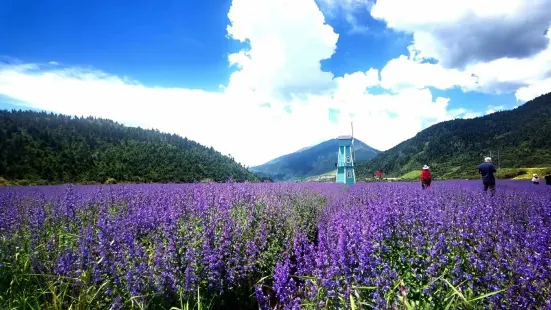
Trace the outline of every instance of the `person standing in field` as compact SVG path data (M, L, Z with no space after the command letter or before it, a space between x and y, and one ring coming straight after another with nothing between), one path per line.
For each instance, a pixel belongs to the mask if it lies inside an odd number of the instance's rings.
M484 190L486 193L489 187L492 196L494 196L495 192L495 188L496 182L495 178L494 173L496 173L496 169L492 162L491 158L486 156L485 161L485 162L478 166L479 173L482 175Z
M544 176L546 183L546 185L551 185L551 172L547 172L545 178Z
M539 178L537 174L533 174L532 183L536 185L539 185Z
M421 171L420 179L422 187L423 190L430 187L432 179L432 176L429 167L426 165L425 164L423 168Z

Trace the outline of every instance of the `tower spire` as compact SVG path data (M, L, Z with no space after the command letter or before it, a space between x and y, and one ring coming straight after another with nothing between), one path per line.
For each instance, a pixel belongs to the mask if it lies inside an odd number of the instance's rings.
M351 120L351 134L352 138L351 145L352 160L354 161L355 160L354 145L354 140L353 127L353 123Z

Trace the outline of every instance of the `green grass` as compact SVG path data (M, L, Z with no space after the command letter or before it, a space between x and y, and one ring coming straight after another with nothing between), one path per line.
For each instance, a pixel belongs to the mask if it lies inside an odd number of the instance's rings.
M501 169L503 174L504 173L509 173L516 176L512 177L513 180L528 180L532 179L533 173L538 174L539 178L543 178L547 172L551 171L551 167L547 167L549 168L507 168Z
M499 179L526 180L530 180L535 172L542 179L548 171L551 171L551 167L540 167L538 168L531 167L527 168L501 168L497 170L496 177ZM465 173L458 175L461 171L461 167L453 167L442 171L433 171L433 177L440 180L451 179L465 179ZM420 170L412 170L399 177L403 180L418 180L420 176ZM467 178L472 179L481 178L473 168L473 173L469 173Z
M413 170L401 176L400 178L404 180L418 180L420 177L420 170Z
M537 173L542 179L546 172L551 171L551 167L545 167L535 168L500 168L497 172L496 177L500 179L527 180L532 178L533 173ZM462 167L458 166L451 167L442 172L443 171L432 172L435 179L443 180L452 179L476 179L480 177L476 171L476 166L471 174L470 172L467 177L465 173L458 175L461 171ZM336 170L334 170L326 173L301 179L298 181L311 182L318 182L323 181L330 182L334 182ZM420 170L416 169L397 177L405 181L414 181L419 180L420 174Z
M329 181L334 180L337 170L335 170L322 174L314 176L307 177L301 180L302 181L310 182L323 181Z
M449 171L449 172L444 174L443 177L444 178L449 179L447 178L451 178L459 172L461 168L460 166L455 166L457 167L452 167Z

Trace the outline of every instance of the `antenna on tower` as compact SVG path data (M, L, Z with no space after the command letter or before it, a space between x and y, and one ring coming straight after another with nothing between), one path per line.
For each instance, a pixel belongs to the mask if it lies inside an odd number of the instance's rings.
M355 156L354 147L354 143L353 126L353 122L351 122L351 125L352 139L351 147L352 151L352 161L355 162Z

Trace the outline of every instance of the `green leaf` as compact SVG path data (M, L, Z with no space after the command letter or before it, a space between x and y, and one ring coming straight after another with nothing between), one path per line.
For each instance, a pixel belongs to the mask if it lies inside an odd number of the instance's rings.
M406 298L402 296L398 296L399 300L405 305L408 310L412 310L414 309L412 305L408 302Z
M273 277L273 275L270 275L263 277L259 280L255 283L258 284L259 284L265 280L271 277Z
M378 287L374 286L352 286L353 289L364 290L374 290Z
M299 278L299 279L312 280L318 280L318 278L310 276L304 276L292 275L292 277Z
M468 303L468 302L460 291L453 286L450 282L445 279L441 279L444 281L450 286L455 293L454 295L456 295L460 296L462 300L466 303Z
M447 305L444 310L447 310L452 306L455 299L455 296L452 296L449 303Z
M353 297L351 293L349 296L351 307L352 310L356 310L356 305Z
M468 301L469 303L486 298L505 291L508 289L503 289L501 290L500 290L492 292L479 296Z

